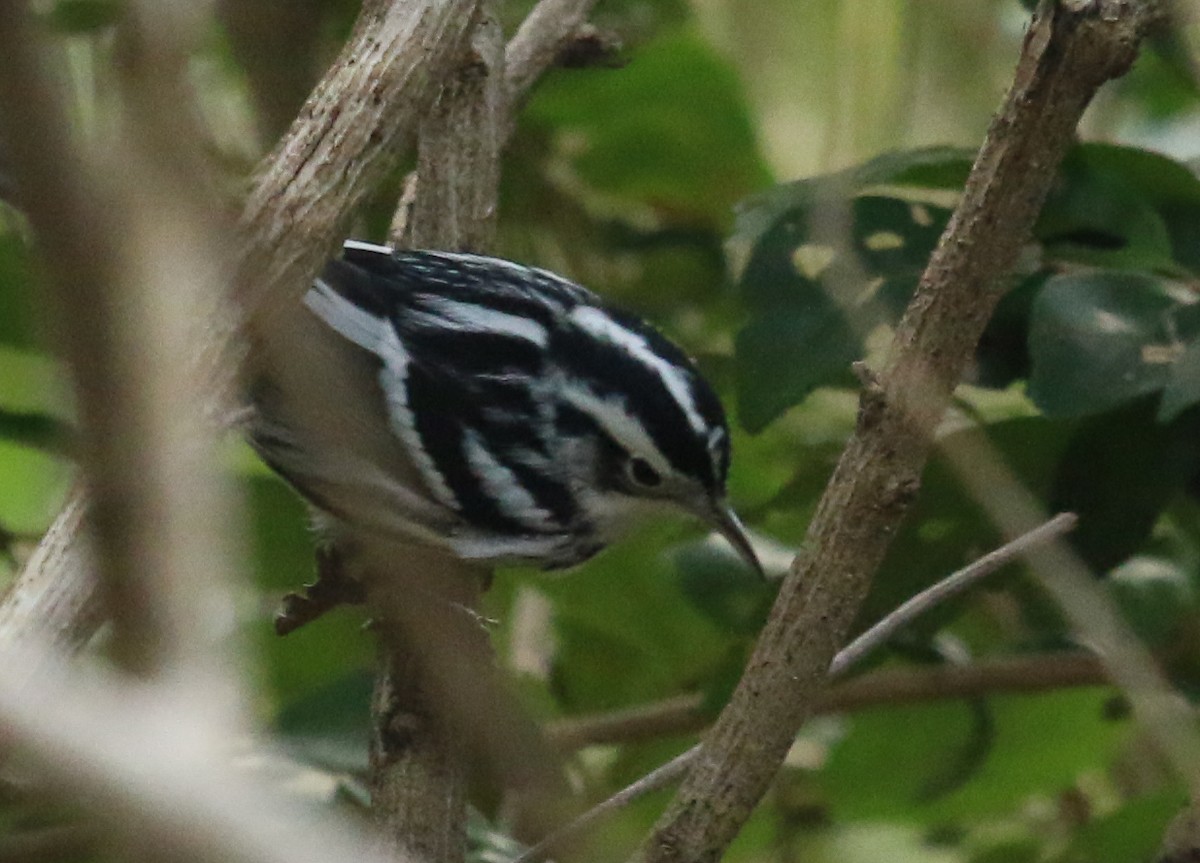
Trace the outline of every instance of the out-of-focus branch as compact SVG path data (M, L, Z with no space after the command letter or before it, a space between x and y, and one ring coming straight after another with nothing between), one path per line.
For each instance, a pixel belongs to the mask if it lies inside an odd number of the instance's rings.
M321 71L317 65L317 50L326 19L325 12L331 4L326 0L216 0L216 14L226 30L234 57L245 73L262 147L266 149L278 140L292 122Z
M96 669L79 670L67 667L60 656L33 640L9 651L0 665L0 744L8 754L17 754L53 787L84 803L129 847L154 849L154 857L200 863L324 863L353 860L363 863L396 863L415 858L381 855L366 838L327 810L290 804L281 799L277 789L255 782L228 767L228 754L216 758L211 750L179 744L197 731L191 704L163 696L163 689L116 680Z
M703 742L702 751L676 797L636 858L649 862L717 860L768 788L798 729L815 708L837 645L842 641L899 524L915 496L937 424L1000 294L994 283L1010 269L1042 203L1081 114L1098 87L1131 66L1140 38L1156 13L1151 4L1096 1L1042 3L1028 31L1012 87L984 142L956 211L899 326L886 367L861 397L858 425L819 504L804 545L785 582L744 675L727 706Z
M288 306L299 296L338 240L346 218L396 160L416 128L417 120L436 94L436 84L461 56L475 6L474 0L425 0L418 2L368 0L354 34L279 148L261 165L255 189L241 221L243 242L238 279L246 306L262 316L264 309ZM75 584L83 595L96 589L88 574L68 570L87 558L71 549L78 536L78 510L62 510L47 534L47 548L37 551L7 596L28 607L40 586ZM219 313L205 323L209 332L194 361L216 381L204 406L219 422L236 386L233 371L240 365L244 353L233 316ZM76 633L71 644L87 639L87 626L101 619L93 614L75 618L89 603L60 601L45 604L60 617L46 622L49 631ZM57 157L66 138L54 137L38 160L59 172L45 182L61 182L62 172L78 169ZM22 3L3 0L0 13L11 16ZM35 107L39 101L21 92L19 104ZM76 214L62 213L64 230L73 225ZM22 187L39 179L14 172ZM26 634L29 629L9 627L8 635ZM0 620L13 610L0 611Z
M983 660L972 664L925 667L899 667L876 670L830 687L823 693L813 713L817 715L852 712L887 705L982 697L995 694L1031 694L1065 688L1106 684L1110 681L1101 659L1091 653L1073 652ZM690 693L623 710L555 721L546 727L547 737L564 752L592 745L633 743L702 731L712 717L705 711L703 693Z
M10 646L25 643L36 636L66 653L77 651L90 639L104 619L104 608L96 594L97 584L93 576L94 566L87 539L82 529L82 521L86 507L83 492L78 488L73 490L54 524L41 539L18 578L0 602L0 654Z
M143 673L170 671L217 680L224 665L207 659L227 635L211 631L215 620L232 625L228 596L215 587L229 569L224 518L233 513L214 478L211 461L212 431L201 422L202 384L189 364L196 311L224 294L210 214L188 186L197 186L190 171L199 161L183 151L189 135L179 80L195 19L133 3L128 8L124 31L132 36L121 67L127 122L118 139L124 171L105 170L103 159L76 152L58 93L41 67L42 40L22 11L3 6L6 62L0 77L0 95L8 156L22 178L27 212L46 262L60 345L71 368L83 426L80 451L94 500L87 513L108 610L115 622L115 652L128 666Z

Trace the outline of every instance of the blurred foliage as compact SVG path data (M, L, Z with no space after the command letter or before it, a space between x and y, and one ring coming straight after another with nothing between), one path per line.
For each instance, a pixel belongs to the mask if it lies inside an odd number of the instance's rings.
M815 0L803 9L783 0L607 0L594 21L623 38L623 68L552 72L533 94L505 161L498 252L557 270L650 317L695 354L731 409L736 453L730 492L749 524L779 544L770 556L787 565L856 417L855 359L878 361L952 209L986 122L1009 75L1025 17L1016 1ZM1075 509L1083 519L1072 541L1184 694L1200 694L1200 185L1191 166L1199 110L1191 33L1181 28L1161 34L1132 71L1091 111L1002 298L943 435L986 439L1047 510ZM1130 863L1147 860L1181 798L1178 781L1151 755L1111 689L1069 688L1043 694L892 704L813 721L801 733L777 784L728 854L730 860ZM652 525L568 576L501 572L486 601L499 654L533 715L548 721L699 691L714 714L736 681L774 594L684 521ZM360 798L374 644L359 611L342 609L282 640L272 634L270 612L280 595L314 575L305 509L282 483L240 449L228 461L242 486L254 582L243 594L258 709L292 759L336 780L331 806ZM19 213L0 204L0 573L11 571L48 523L70 480L71 407L42 317L38 267ZM979 591L935 609L872 662L915 669L1027 652L1054 659L1072 640L1058 612L1018 566ZM1000 542L997 533L941 456L933 455L912 515L899 531L858 622L860 628ZM196 62L215 154L232 189L244 185L254 98L226 34L215 30ZM38 5L47 27L68 35L79 126L90 134L103 129L101 89L120 0L56 0ZM600 799L692 744L686 736L586 748L569 765L588 799ZM597 859L619 859L651 826L667 797L661 792L621 813L588 848ZM310 3L320 20L317 57L331 57L353 22L354 2ZM507 860L512 843L486 810L471 828L474 860ZM391 186L362 218L361 230L377 236L391 213ZM0 838L32 829L26 812L0 805ZM512 33L531 0L502 4L505 29Z

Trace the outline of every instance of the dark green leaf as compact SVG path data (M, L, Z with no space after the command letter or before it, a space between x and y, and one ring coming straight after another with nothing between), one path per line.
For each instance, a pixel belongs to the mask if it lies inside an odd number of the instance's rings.
M1113 570L1108 579L1108 585L1128 621L1141 641L1152 649L1165 648L1178 634L1178 628L1187 616L1195 612L1196 596L1187 572L1172 560L1140 555L1129 559Z
M1143 399L1121 409L1090 418L1076 431L1057 469L1049 505L1055 511L1075 511L1081 520L1069 540L1095 570L1104 572L1138 550L1147 539L1161 512L1200 468L1200 415L1192 410L1166 426L1156 419L1153 399Z
M369 745L370 705L374 677L367 671L358 671L332 681L288 702L277 715L275 725L288 748L306 762L330 771L361 773L366 771Z
M552 127L571 144L562 154L593 188L668 210L707 214L727 212L740 197L769 181L769 174L758 156L754 133L736 73L705 41L683 31L640 45L636 61L618 70L581 70L551 77L540 86L528 108L528 119Z
M736 342L736 361L739 422L749 431L758 432L789 408L797 404L815 388L848 374L851 363L861 355L860 343L833 305L826 302L820 312L781 311L770 317L756 317L738 336Z
M1160 421L1169 422L1177 417L1183 411L1200 401L1200 339L1195 339L1187 347L1169 369L1166 385L1163 390L1158 416Z
M994 741L982 766L972 779L951 794L932 800L922 800L920 792L929 778L971 734L971 716L963 705L948 703L875 709L857 714L851 719L849 735L838 745L820 775L835 815L841 818L928 821L935 818L969 819L994 817L998 813L1017 810L1030 795L1053 795L1108 761L1128 732L1128 723L1112 721L1105 712L1110 690L1095 688L1059 692L1034 698L1005 696L989 699L995 730Z
M17 231L3 231L2 214L0 211L0 342L22 349L29 349L37 346L37 312L35 274L30 250Z
M1117 272L1087 272L1051 278L1034 301L1030 331L1031 374L1029 392L1032 399L1048 416L1074 416L1098 413L1161 389L1168 380L1171 366L1180 353L1179 340L1194 336L1198 322L1168 283L1152 276Z
M845 379L851 362L863 354L862 340L879 322L896 320L907 303L917 279L948 218L947 209L869 193L838 202L831 197L841 192L835 180L810 182L811 207L800 205L788 210L758 239L740 276L740 288L753 317L737 338L736 351L739 419L747 430L758 431L817 387ZM848 231L826 237L827 223L837 224L842 210Z
M704 541L685 544L675 554L676 563L681 573L681 587L686 598L697 608L725 631L750 635L758 632L765 621L776 591L775 587L748 570L745 564L725 549Z
M57 0L48 12L47 17L52 27L60 31L70 33L84 33L94 31L115 24L120 17L124 4L119 0Z
M844 201L864 190L874 187L894 185L931 189L955 189L960 187L968 174L974 155L971 151L946 147L933 147L922 149L886 153L860 166L839 173L781 184L747 198L738 204L735 228L730 243L739 256L757 244L764 233L795 211L807 212L823 202Z
M1024 279L1007 291L998 304L981 337L976 350L976 385L1001 389L1018 380L1026 379L1030 375L1029 338L1029 322L1034 301L1047 279L1046 273L1039 273Z
M71 427L58 418L47 414L30 412L10 411L0 407L0 437L15 443L56 454L63 454L69 450L74 433Z

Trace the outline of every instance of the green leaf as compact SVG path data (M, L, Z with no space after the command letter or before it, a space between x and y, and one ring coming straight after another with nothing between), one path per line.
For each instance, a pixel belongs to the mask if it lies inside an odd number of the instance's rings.
M61 455L66 453L74 436L74 430L68 425L52 415L36 412L10 411L0 407L0 438L22 445Z
M86 33L114 25L120 17L124 4L121 0L57 0L45 16L54 29L68 33Z
M735 349L740 422L749 431L759 431L817 387L845 380L851 362L864 354L862 340L878 323L894 321L905 307L928 257L949 218L949 210L872 193L839 200L841 180L828 178L809 182L807 203L800 198L755 242L738 284L753 317L737 338ZM839 223L838 212L844 214L847 230L826 236L827 223Z
M761 629L775 596L776 588L748 570L746 564L705 540L684 544L675 553L676 564L681 572L681 586L684 596L698 609L725 631L753 635Z
M1078 427L1054 474L1054 488L1050 496L1050 508L1055 511L1074 511L1081 519L1068 539L1093 568L1103 573L1142 547L1163 510L1200 468L1200 414L1192 410L1166 426L1156 419L1153 399L1143 399L1117 410L1089 418Z
M1006 292L997 305L979 341L976 351L976 383L981 386L1001 389L1029 376L1031 367L1028 342L1029 324L1034 301L1048 278L1047 274L1039 272L1022 280Z
M1160 403L1158 417L1161 422L1170 422L1186 409L1200 402L1200 339L1194 339L1170 367Z
M1167 282L1152 276L1117 272L1090 272L1053 277L1034 300L1030 330L1031 373L1028 393L1040 409L1050 416L1078 416L1102 412L1163 388L1169 378L1171 366L1181 355L1180 339L1190 339L1199 327L1195 310L1180 299Z
M1111 694L1109 689L1088 688L1031 697L1006 696L989 698L994 724L994 741L979 769L953 793L933 800L921 796L926 782L971 735L971 717L966 706L952 703L884 708L857 713L849 721L849 734L835 747L819 776L836 818L925 822L936 819L982 820L1017 810L1030 795L1052 795L1072 785L1081 775L1104 767L1127 735L1128 723L1110 719L1105 709Z
M1196 605L1196 594L1187 571L1172 561L1140 554L1127 560L1110 573L1107 583L1110 591L1116 599L1128 621L1141 641L1153 649L1166 647L1178 634L1178 629L1188 615L1194 612Z
M1033 233L1044 244L1046 256L1054 259L1101 266L1170 271L1178 269L1173 261L1170 234L1148 190L1131 185L1132 179L1121 171L1122 166L1132 172L1132 165L1098 165L1100 158L1089 158L1091 151L1078 147L1065 159L1058 181L1047 198Z
M309 691L285 704L276 717L275 726L285 745L298 757L310 764L330 771L365 773L368 759L370 727L370 702L374 677L367 670L357 670Z
M823 307L812 313L796 310L781 311L770 317L757 317L737 335L735 349L739 422L749 432L759 432L788 409L801 401L814 389L847 374L852 362L862 356L860 342L831 303L822 303Z
M607 709L646 701L689 689L722 663L736 635L723 631L684 598L672 558L662 552L665 541L679 530L672 524L657 524L613 546L564 578L534 576L539 591L551 601L556 650L553 655L553 690L563 708L569 712ZM513 578L515 574L501 573L497 580Z
M3 231L3 212L0 206L0 343L24 350L38 347L36 281L31 252L22 237L14 230Z
M1092 820L1078 829L1068 847L1062 854L1051 859L1050 863L1141 863L1154 859L1168 824L1186 803L1186 795L1176 791L1165 791L1127 802L1115 811Z
M859 166L838 173L781 184L753 195L737 204L735 228L729 241L734 257L743 257L747 251L760 242L762 235L795 211L807 212L823 202L845 200L862 191L873 187L900 186L938 190L961 188L969 171L974 155L972 151L947 146L884 153Z
M1200 258L1194 239L1200 228L1200 181L1187 166L1159 154L1137 148L1104 144L1084 144L1070 150L1035 228L1035 236L1045 244L1045 255L1051 259L1136 270L1147 270L1178 275L1184 267L1196 273Z
M526 111L528 120L556 130L562 157L593 189L670 211L704 214L726 212L748 191L769 182L769 173L758 155L754 131L736 72L704 39L686 30L641 45L634 61L620 69L583 70L552 76L539 87Z

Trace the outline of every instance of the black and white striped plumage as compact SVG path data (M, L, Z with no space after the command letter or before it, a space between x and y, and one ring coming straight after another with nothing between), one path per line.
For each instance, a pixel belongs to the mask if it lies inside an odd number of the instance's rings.
M350 241L308 292L305 341L322 343L343 366L335 373L318 357L314 398L337 402L346 377L345 399L356 386L372 405L331 405L338 429L319 442L270 389L256 394L257 418L251 436L268 461L323 510L346 523L448 548L461 558L486 562L525 562L553 569L582 562L610 542L650 504L674 503L714 524L755 565L753 553L724 497L731 445L720 401L682 351L641 320L606 307L592 292L548 272L493 258L460 253L401 251Z

